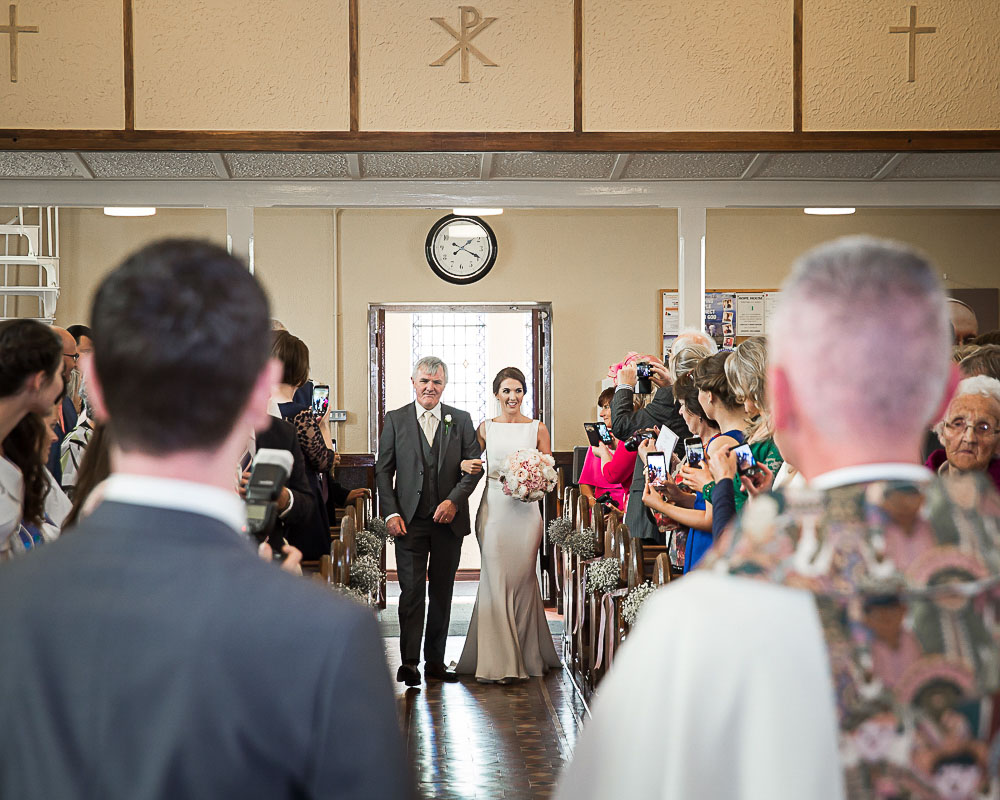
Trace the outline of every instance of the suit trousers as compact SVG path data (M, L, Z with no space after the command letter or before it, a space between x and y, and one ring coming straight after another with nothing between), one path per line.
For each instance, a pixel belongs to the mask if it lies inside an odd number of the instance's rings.
M426 517L416 517L407 525L407 533L395 540L397 569L401 591L399 606L400 646L403 664L418 664L421 639L424 632L425 605L428 598L426 634L424 638L424 659L426 663L443 663L450 620L453 587L462 549L462 538L455 535L449 526L437 523Z

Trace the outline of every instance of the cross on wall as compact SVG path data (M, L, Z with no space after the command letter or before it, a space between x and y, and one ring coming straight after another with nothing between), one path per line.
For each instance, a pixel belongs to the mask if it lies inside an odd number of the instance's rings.
M910 6L909 11L909 26L890 26L889 30L890 34L897 33L903 33L908 34L908 77L907 82L915 82L916 37L920 34L933 34L937 32L936 27L917 27L917 6Z
M17 8L13 3L9 5L9 24L0 26L0 34L8 34L9 38L10 60L10 82L17 82L17 51L18 35L24 33L39 33L39 26L18 26L16 18Z

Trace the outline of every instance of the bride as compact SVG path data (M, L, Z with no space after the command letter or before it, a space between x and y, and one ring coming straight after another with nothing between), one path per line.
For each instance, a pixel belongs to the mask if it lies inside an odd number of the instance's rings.
M487 484L477 518L476 531L481 551L481 577L475 606L463 651L455 672L474 675L482 682L508 682L541 675L560 664L546 620L534 567L542 535L542 520L537 503L524 503L503 494L498 470L507 456L520 449L536 449L546 454L551 454L550 437L544 424L520 414L527 381L520 370L509 366L499 372L493 382L493 391L500 404L500 416L481 424L476 432L480 446L486 453ZM483 469L482 460L462 461L462 470L474 474Z

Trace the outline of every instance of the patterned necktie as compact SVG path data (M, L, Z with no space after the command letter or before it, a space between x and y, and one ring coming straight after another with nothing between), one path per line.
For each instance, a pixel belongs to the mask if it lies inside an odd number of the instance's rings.
M429 445L433 446L433 442L438 422L437 418L429 411L425 411L422 416L422 421L421 426L425 436Z

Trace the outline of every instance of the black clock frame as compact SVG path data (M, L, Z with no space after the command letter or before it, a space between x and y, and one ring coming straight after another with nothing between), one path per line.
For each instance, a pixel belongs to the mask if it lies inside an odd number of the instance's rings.
M447 282L459 285L467 285L477 282L486 276L493 267L497 259L498 247L496 236L489 224L478 216L449 214L441 218L431 227L425 242L425 257L429 266L438 277ZM491 253L485 265L476 274L466 277L457 277L446 272L436 260L433 250L433 246L436 235L444 227L456 221L467 221L481 226L486 232L490 241Z

